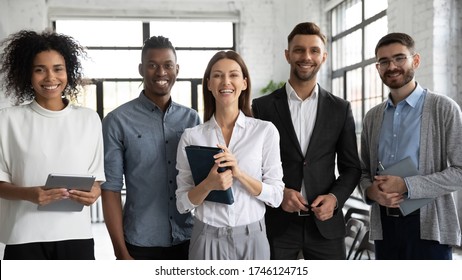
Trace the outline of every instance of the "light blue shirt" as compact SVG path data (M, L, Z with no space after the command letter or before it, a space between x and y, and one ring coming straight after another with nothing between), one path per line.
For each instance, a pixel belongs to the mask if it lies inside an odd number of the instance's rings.
M123 223L125 239L129 244L142 247L169 247L190 239L193 222L190 214L180 214L177 209L175 192L177 188L176 179L176 159L178 142L185 128L193 127L201 122L196 111L190 108L171 102L165 113L155 104L146 97L143 90L138 98L124 104L108 114L103 121L103 130L105 157L105 166L106 182L102 185L102 189L118 192L122 190L125 178L126 190L126 199L123 212Z
M378 158L382 165L386 168L409 156L417 168L419 168L419 157L421 122L422 112L424 100L426 95L426 91L418 83L413 92L404 100L398 103L396 108L389 96L380 132Z
M409 156L417 167L419 162L420 134L422 110L426 92L418 83L413 92L404 100L398 103L396 108L389 96L387 106L385 111L380 133L379 148L379 159L385 168L386 168L403 159Z

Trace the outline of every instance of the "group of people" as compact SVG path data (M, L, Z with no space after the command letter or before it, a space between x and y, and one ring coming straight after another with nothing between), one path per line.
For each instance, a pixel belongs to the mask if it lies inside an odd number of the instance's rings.
M117 259L171 260L276 259L346 259L343 206L359 183L366 203L371 205L371 237L375 242L377 259L452 259L452 245L461 245L461 233L453 193L462 187L462 148L458 142L462 135L462 120L459 106L449 98L431 92L416 82L414 75L421 61L411 37L403 33L391 33L383 37L376 46L376 66L381 79L390 90L387 100L370 110L364 120L359 157L352 109L349 102L330 93L318 84L318 72L327 59L327 39L316 24L303 21L289 33L285 57L290 67L289 79L285 85L272 93L252 100L250 73L242 57L234 51L220 51L211 58L203 75L204 124L196 111L173 102L170 93L180 69L173 44L165 37L155 35L144 42L138 71L143 78L143 89L138 97L112 111L101 121L95 111L73 104L83 79L79 56L85 56L85 50L71 37L50 32L19 31L3 42L0 70L6 95L13 98L17 106L27 100L30 104L0 109L0 242L5 243L4 259L94 259L94 247L88 206L82 212L38 211L37 206L68 198L89 206L101 195L105 221ZM190 145L217 147L222 150L214 156L215 164L202 182L195 185L185 148ZM90 192L61 188L47 189L43 186L49 173L90 174L97 178ZM397 176L376 174L380 163L387 167L408 157L416 164L419 175L402 178ZM403 199L434 198L431 202L406 217L396 212ZM234 204L226 204L205 200L210 192L232 189ZM120 194L125 185L126 195L124 205Z

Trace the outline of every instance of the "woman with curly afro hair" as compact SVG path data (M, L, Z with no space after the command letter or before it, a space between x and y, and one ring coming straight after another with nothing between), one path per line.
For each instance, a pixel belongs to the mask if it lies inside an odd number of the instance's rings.
M79 58L86 55L85 50L72 37L47 31L39 33L33 31L23 30L9 36L1 45L3 51L0 57L0 72L6 97L12 98L14 106L0 110L0 222L0 242L6 244L3 259L94 259L94 242L92 234L89 207L101 196L100 183L105 180L101 123L100 118L94 110L75 105L68 100L75 100L83 80L82 66ZM96 179L90 191L71 190L66 188L45 189L46 178L52 173L93 175ZM66 202L84 204L83 211L72 211L52 206Z

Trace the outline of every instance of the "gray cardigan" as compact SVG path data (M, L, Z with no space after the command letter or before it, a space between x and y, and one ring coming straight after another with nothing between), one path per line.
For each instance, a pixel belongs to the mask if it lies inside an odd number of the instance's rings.
M461 245L461 231L453 192L462 189L462 122L460 108L452 99L428 91L424 102L420 135L419 168L420 175L404 178L410 191L411 198L437 198L433 202L421 208L420 219L421 239L438 241L442 244ZM360 188L367 204L371 204L371 225L370 240L382 240L382 227L380 217L380 209L378 204L366 198L365 192L367 188L371 186L373 177L376 173L378 161L377 157L379 138L386 102L383 102L370 110L365 116L361 138L361 156L362 174L360 182Z

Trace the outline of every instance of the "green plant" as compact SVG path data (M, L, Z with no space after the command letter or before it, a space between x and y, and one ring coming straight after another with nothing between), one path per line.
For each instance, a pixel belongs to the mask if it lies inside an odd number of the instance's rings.
M281 81L277 83L272 80L270 80L270 82L263 88L260 91L261 94L265 94L270 93L276 90L277 89L282 87L285 83L285 81Z

